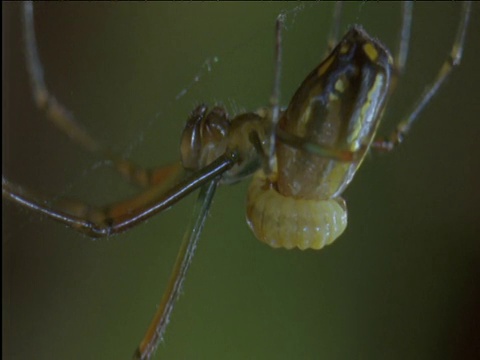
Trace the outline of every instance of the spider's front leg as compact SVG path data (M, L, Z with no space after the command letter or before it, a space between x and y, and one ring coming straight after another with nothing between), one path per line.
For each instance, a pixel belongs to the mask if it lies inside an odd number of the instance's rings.
M180 165L166 169L167 176L162 183L151 187L132 198L127 200L100 207L93 206L73 200L63 199L51 204L46 196L24 188L11 182L2 176L2 197L34 211L45 215L91 237L102 237L123 232L143 222L154 215L168 208L204 184L221 175L235 164L235 154L227 154L220 157L202 170L187 177L165 193L165 185L175 179L181 172Z
M389 136L376 139L372 144L373 148L380 151L391 151L401 143L410 130L412 125L417 119L419 115L426 107L450 74L454 68L460 64L462 58L466 35L466 31L468 26L471 10L471 2L464 2L462 9L461 18L450 53L444 62L433 82L427 86L420 98L408 115L399 123L394 131ZM403 34L409 34L409 28L408 31L402 30L402 35L399 48L398 56L396 56L394 67L397 71L393 73L399 75L403 69L406 58L408 46L409 36ZM406 27L412 14L406 10L404 13L404 21L402 29Z

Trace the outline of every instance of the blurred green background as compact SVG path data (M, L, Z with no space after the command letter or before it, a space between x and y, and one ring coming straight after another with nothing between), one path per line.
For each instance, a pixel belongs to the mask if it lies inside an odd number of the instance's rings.
M321 252L272 250L255 239L244 221L245 183L222 188L217 193L200 245L157 358L174 359L469 359L480 355L480 316L479 161L480 7L474 3L463 61L423 114L404 144L392 154L370 156L345 194L349 209L349 227L337 242ZM287 11L282 79L282 103L286 105L298 84L324 57L333 3L298 4L176 3L35 3L36 31L48 86L99 141L145 166L163 165L179 158L179 136L189 112L200 102L224 104L232 113L268 104L273 78L274 21L280 11ZM171 209L123 235L95 241L10 203L3 203L3 293L2 297L3 355L7 359L128 359L141 339L161 297L194 200L193 195ZM135 191L97 157L82 151L51 125L33 106L24 59L19 3L3 3L2 125L3 174L15 182L55 195L65 195L100 204L130 195ZM450 49L459 19L459 3L416 4L407 72L390 104L380 132L389 133L437 72ZM342 33L352 23L360 23L393 50L399 32L400 12L399 4L364 3L347 5L342 22ZM203 64L218 57L210 72ZM188 90L185 96L175 99L184 88Z

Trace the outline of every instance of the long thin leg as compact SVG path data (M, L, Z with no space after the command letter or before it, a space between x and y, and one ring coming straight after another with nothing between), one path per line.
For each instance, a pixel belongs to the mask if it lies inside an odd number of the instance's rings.
M398 74L400 75L404 72L406 60L408 56L409 45L410 39L413 8L413 1L406 1L402 3L403 8L402 25L400 34L399 45L395 58L395 62Z
M450 74L454 67L459 65L461 61L471 9L471 2L464 2L462 8L461 19L450 54L443 64L433 82L426 89L409 114L398 124L396 129L388 138L375 141L372 145L373 148L383 151L389 151L393 150L395 146L401 143L415 121L433 97Z
M334 10L333 12L331 28L329 34L327 44L327 55L330 54L338 42L340 34L340 29L342 9L343 4L342 1L336 1L334 5Z
M237 160L236 154L230 153L222 156L200 171L188 177L166 192L162 184L150 188L131 199L103 207L94 207L82 203L66 200L62 200L54 205L50 205L45 197L23 189L17 185L11 183L2 176L2 197L7 199L47 216L92 237L103 237L123 232L141 223L147 219L171 206L205 183L221 175L233 166Z
M274 167L275 138L277 137L290 146L323 156L341 161L351 161L355 160L355 154L351 152L335 149L328 149L313 143L307 142L303 139L287 133L277 128L280 115L280 109L279 105L281 72L282 50L282 29L285 15L281 14L277 17L276 24L275 70L273 94L270 101L272 112L271 116L272 120L272 128L269 142L268 157L269 161L268 166L264 166L264 169L271 171ZM340 28L340 24L342 9L342 2L336 1L334 9L332 25L329 36L328 45L329 53L334 47L338 40ZM258 143L258 139L251 139L255 146L260 154L261 147Z
M413 1L406 1L402 3L403 12L402 10L402 21L401 30L399 34L398 47L395 54L394 59L393 71L390 89L389 90L389 96L391 96L395 90L398 82L398 78L402 75L405 69L406 60L408 56L409 47L411 32L411 28L413 13Z
M219 178L217 178L202 186L201 190L197 199L189 226L187 228L179 251L166 289L164 293L160 304L143 339L140 343L133 356L133 360L149 359L153 354L158 345L162 340L172 312L175 304L180 294L187 272L192 260L201 233L204 225Z
M87 151L100 153L105 158L111 161L116 170L129 181L137 185L144 186L156 185L163 177L162 175L165 170L161 168L146 169L139 166L134 163L115 154L108 150L102 148L98 142L92 137L87 132L75 118L72 112L67 109L48 89L44 79L44 73L38 50L35 34L34 23L33 5L31 1L25 1L23 8L23 17L25 37L25 46L27 67L30 75L33 97L38 108L45 113L47 119L71 139Z
M61 130L77 143L89 151L96 151L100 148L98 144L75 120L72 113L57 101L55 97L51 95L45 84L44 77L43 68L40 61L36 43L34 26L33 5L31 1L24 2L23 10L25 33L25 41L27 65L29 71L32 84L33 95L37 106L47 114L47 118L51 121Z
M275 165L275 142L277 126L280 114L280 107L279 103L280 99L281 72L282 54L282 30L285 18L285 14L283 13L277 16L275 31L276 35L275 56L275 61L274 82L272 95L270 101L272 112L272 122L270 131L270 135L268 151L269 166L268 167L271 172Z
M270 97L271 121L271 125L268 149L264 151L263 146L258 135L254 133L250 134L250 140L256 149L261 158L264 159L263 164L263 170L267 175L271 173L275 166L275 143L277 137L290 146L308 151L326 157L337 159L341 161L350 161L355 157L353 153L345 151L327 149L316 144L310 143L293 135L285 133L281 129L277 128L280 116L280 97L282 54L282 32L286 14L282 13L276 18L275 37L275 59L274 84L271 99ZM329 36L328 44L329 52L335 46L339 36L340 20L342 9L342 5L340 1L336 1L334 9L333 21Z

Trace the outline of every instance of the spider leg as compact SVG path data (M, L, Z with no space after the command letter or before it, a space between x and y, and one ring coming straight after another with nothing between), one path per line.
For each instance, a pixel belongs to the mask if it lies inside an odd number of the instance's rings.
M47 216L91 237L103 237L123 232L143 222L149 218L171 206L205 183L221 175L235 164L237 158L235 153L230 153L222 156L200 171L185 178L167 192L164 183L151 187L130 199L109 205L97 207L70 200L60 200L54 204L49 203L46 197L29 190L24 189L2 177L2 197L7 199Z
M282 30L285 14L281 14L277 17L276 24L275 68L274 75L274 85L272 95L270 101L271 108L272 128L270 136L268 154L263 152L256 134L251 134L251 140L262 158L266 156L269 160L268 164L263 166L265 173L269 174L274 167L275 138L277 137L290 146L326 157L336 159L340 161L351 161L355 159L355 155L353 152L335 149L328 149L317 144L308 142L303 139L287 133L276 127L280 117L280 105L279 107L280 95L281 65L282 61ZM342 6L341 2L336 2L334 9L333 20L328 41L328 47L329 53L337 43L339 35Z
M332 17L332 22L330 31L328 36L327 47L327 51L326 55L330 54L336 45L337 45L340 34L340 29L342 9L343 3L340 1L336 1L334 5L334 11Z
M267 175L271 172L274 167L275 159L275 140L278 122L280 115L280 92L282 53L282 29L284 25L285 15L282 13L277 16L275 30L275 57L274 82L272 94L270 99L271 113L271 125L268 152L268 156L269 162Z
M390 151L400 144L408 133L412 125L434 96L455 67L459 65L461 61L471 9L471 2L464 2L462 9L461 18L452 47L450 54L444 62L433 82L427 86L424 92L420 97L418 101L408 115L401 120L390 136L378 139L372 143L372 148L382 151ZM401 52L406 53L407 50L401 51L398 60L401 64ZM402 44L399 48L402 49Z
M133 356L133 360L149 359L153 354L158 345L162 339L169 321L169 318L182 289L183 283L192 260L202 230L219 180L219 176L202 186L196 202L190 222L186 230L166 289L164 293L160 304L145 334Z
M401 30L399 34L398 47L394 56L393 71L391 81L391 85L389 91L389 97L393 94L396 89L398 82L399 77L402 75L405 69L406 60L408 56L409 47L411 34L411 30L413 7L413 3L410 1L402 2L402 6L403 10L402 15L402 21Z
M34 21L33 4L30 0L23 3L23 17L27 68L30 76L32 92L36 105L55 126L77 144L87 151L100 153L106 159L112 162L115 169L125 178L129 181L137 185L144 187L158 184L162 178L162 174L169 169L157 168L149 169L141 167L133 162L115 154L108 150L103 148L83 127L76 119L72 112L68 109L49 91L44 78L44 73L38 50L35 34ZM166 166L168 168L176 165Z
M97 143L76 121L72 113L61 104L56 99L49 91L45 84L43 68L39 56L36 42L34 26L33 4L30 0L23 3L23 14L25 37L25 43L27 66L32 84L32 90L34 99L37 107L45 112L48 119L54 123L58 128L69 136L74 141L89 151L96 151L100 148Z

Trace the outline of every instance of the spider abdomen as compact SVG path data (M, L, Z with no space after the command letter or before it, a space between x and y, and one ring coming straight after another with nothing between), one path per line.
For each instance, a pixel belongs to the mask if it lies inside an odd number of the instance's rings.
M259 171L255 175L249 187L247 199L247 222L257 238L261 241L275 248L282 248L291 249L297 247L302 250L309 249L320 249L331 243L341 235L347 226L347 211L345 201L340 197L322 200L287 197L279 193L266 177L263 172Z

